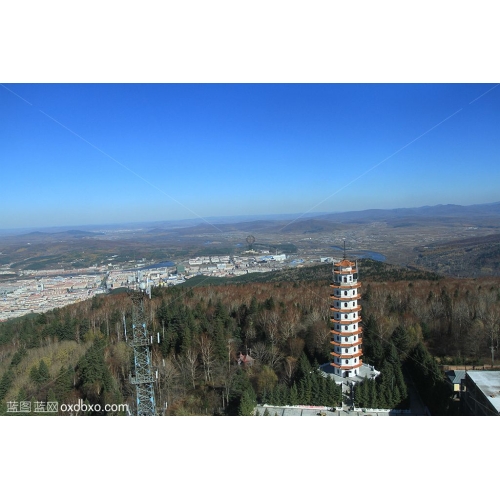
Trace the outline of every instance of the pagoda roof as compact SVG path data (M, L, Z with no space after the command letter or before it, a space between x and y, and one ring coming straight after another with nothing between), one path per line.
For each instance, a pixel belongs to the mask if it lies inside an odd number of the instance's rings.
M335 266L350 267L354 266L357 263L353 262L352 262L346 259L343 260L339 262L334 264Z

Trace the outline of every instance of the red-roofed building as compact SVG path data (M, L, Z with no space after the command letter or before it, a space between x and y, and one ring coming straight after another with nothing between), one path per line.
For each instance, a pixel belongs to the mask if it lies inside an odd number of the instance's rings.
M239 365L248 366L252 366L255 360L250 355L246 354L244 354L240 352L237 359Z

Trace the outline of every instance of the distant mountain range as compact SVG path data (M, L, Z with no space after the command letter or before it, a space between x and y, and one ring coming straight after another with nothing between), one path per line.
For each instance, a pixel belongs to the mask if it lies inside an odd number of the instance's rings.
M480 222L483 226L491 222L495 227L499 225L500 211L500 202L465 206L452 204L411 208L379 209L331 213L320 212L312 213L227 216L219 216L180 220L100 225L70 226L58 228L45 228L27 233L21 230L0 230L0 236L16 234L25 237L78 238L98 236L110 231L129 230L142 230L151 235L174 231L178 234L188 234L195 228L208 232L215 231L274 231L279 230L284 233L295 232L314 233L333 230L340 224L364 224L376 222L384 222L399 227L443 222L448 223L455 222L475 224Z
M316 217L318 219L335 220L336 222L349 223L364 223L378 221L392 221L396 219L426 219L430 218L439 219L459 218L496 217L500 217L500 202L484 204L477 204L468 206L464 206L452 204L431 206L426 206L414 208L380 209L372 209L360 211L355 211L332 214L328 214Z
M72 230L60 231L56 232L40 231L36 231L20 235L19 237L31 239L33 240L50 238L51 239L57 239L78 238L93 237L105 234L101 232L96 232L84 231L76 229L70 229Z
M169 223L159 223L151 232L174 230L179 235L192 233L194 228L205 233L227 232L231 231L297 233L311 234L325 232L329 232L339 229L344 225L368 224L376 222L384 222L395 227L447 224L455 223L496 227L500 227L500 202L493 203L464 206L450 204L446 205L426 206L414 208L378 209L321 214L292 214L275 218L271 215L265 217L257 216L250 220L230 222L221 217L217 223L214 217L214 222L197 220L197 224L180 227L180 220L178 228L169 227Z

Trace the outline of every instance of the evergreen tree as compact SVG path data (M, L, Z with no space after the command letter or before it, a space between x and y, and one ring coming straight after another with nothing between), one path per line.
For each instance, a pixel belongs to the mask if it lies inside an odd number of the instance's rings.
M356 406L359 407L363 407L361 408L367 407L367 378L365 377L364 381L360 383L355 386L355 396Z
M401 366L399 365L398 365L395 370L395 374L396 386L395 388L397 388L400 394L400 401L405 400L408 396L408 392L405 380L403 375Z
M375 387L379 390L377 390L377 407L380 408L384 409L389 407L388 403L386 399L386 393L384 389L380 386L376 384L375 383Z
M42 359L39 364L38 371L38 376L39 382L40 384L44 384L46 382L50 379L50 376L48 368L46 364Z
M97 340L88 350L84 356L80 360L78 364L78 370L82 392L84 397L89 399L93 404L98 403L102 405L104 396L106 392L112 390L113 384L113 379L104 358L104 352L106 345L104 340Z
M398 326L392 335L391 340L395 346L399 355L403 359L407 356L410 345L410 339L407 330L401 326Z
M297 386L294 382L290 390L290 405L298 405L299 403L299 396Z
M319 380L317 375L315 374L309 377L309 378L311 382L312 394L311 392L312 404L315 405L320 405L321 398L319 397L321 396L320 391L320 380Z
M309 374L300 380L299 387L299 394L301 394L301 404L308 405L312 404L313 399L312 396L312 382Z
M48 402L52 402L56 401L56 398L54 390L51 387L48 391L46 401Z
M369 407L374 408L378 407L377 393L376 384L375 380L369 380L368 383L368 403Z
M40 379L39 378L39 372L38 367L34 366L33 366L30 371L30 375L29 376L31 381L37 384L39 384Z
M241 396L238 413L241 416L252 416L256 405L255 397L255 393L251 390L245 390Z
M302 352L300 356L299 361L297 372L297 378L300 379L304 378L309 376L312 370L311 364L310 363L305 353L306 352Z
M10 366L13 367L17 366L25 355L26 355L27 351L24 347L22 347L14 354L11 361Z
M253 315L257 313L259 309L258 303L256 298L257 297L253 296L252 297L249 309L248 311L249 315Z
M394 408L398 406L402 401L403 397L402 399L401 394L398 386L396 385L394 389L393 396L393 406Z
M229 402L227 412L230 415L238 415L240 411L241 401L244 393L247 392L245 403L248 407L248 401L251 400L254 408L256 404L256 398L254 390L248 377L247 372L243 369L239 369L236 373L234 379L232 389L229 396Z
M334 380L328 377L324 380L326 380L326 388L327 394L326 401L326 405L332 407L336 407L340 403L341 391L337 385Z
M0 381L0 401L3 400L10 388L14 379L14 375L12 371L9 368L3 375Z
M28 400L28 396L26 391L24 387L21 387L18 393L17 397L17 401L20 402L24 402Z
M286 384L283 383L278 385L280 385L279 391L280 389L280 398L282 402L281 404L284 405L290 405L290 391Z
M65 402L66 396L71 390L73 386L73 381L74 371L69 367L65 369L61 367L55 381L55 399L52 401L57 401L61 403Z
M318 379L319 393L318 405L324 405L326 406L328 401L327 384L327 379L321 375L319 373L317 376Z

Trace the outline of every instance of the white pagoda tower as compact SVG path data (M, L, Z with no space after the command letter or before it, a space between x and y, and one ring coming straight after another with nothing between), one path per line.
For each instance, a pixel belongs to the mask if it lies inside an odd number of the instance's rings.
M331 303L330 309L331 331L330 343L332 347L330 364L335 375L344 378L349 378L359 376L362 365L362 338L360 294L359 289L362 285L358 281L357 262L348 261L345 257L342 261L333 264L333 276L330 295Z

